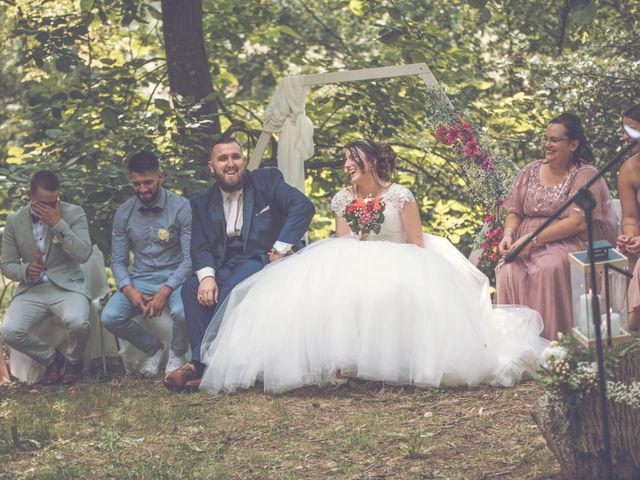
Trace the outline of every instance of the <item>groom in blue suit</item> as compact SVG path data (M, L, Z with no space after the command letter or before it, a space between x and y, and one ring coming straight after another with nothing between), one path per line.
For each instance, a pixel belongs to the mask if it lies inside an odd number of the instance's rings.
M280 171L273 168L263 168L252 171L246 170L247 161L237 140L232 137L224 137L214 144L208 166L217 180L212 187L192 199L192 222L191 253L194 275L182 285L182 296L189 340L192 352L192 361L166 375L164 382L166 387L175 391L197 391L205 365L201 362L200 353L203 337L218 307L236 285L268 264L292 253L292 248L305 235L314 214L314 206L305 195L285 182ZM211 325L217 331L220 325Z

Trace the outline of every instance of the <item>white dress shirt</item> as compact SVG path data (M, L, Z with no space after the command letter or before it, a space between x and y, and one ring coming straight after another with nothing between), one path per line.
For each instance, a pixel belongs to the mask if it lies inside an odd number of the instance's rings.
M45 242L46 238L47 230L47 225L40 220L36 221L32 221L32 231L34 240L37 248L43 255L43 262L47 263L46 262ZM35 281L44 282L48 281L47 275L43 272L39 279L33 280Z

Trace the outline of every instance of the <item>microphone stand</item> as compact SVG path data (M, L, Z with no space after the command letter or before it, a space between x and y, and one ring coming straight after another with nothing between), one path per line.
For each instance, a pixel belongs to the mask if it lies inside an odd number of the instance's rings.
M590 277L591 285L595 288L597 281L594 255L593 250L593 210L597 203L589 188L622 159L639 143L636 137L611 160L600 169L595 176L591 179L577 192L556 210L547 220L528 236L526 240L503 258L504 263L508 263L514 260L525 247L541 232L558 218L568 207L574 203L584 210L587 227L587 245L590 264ZM604 446L606 480L613 480L612 455L606 397L606 387L603 354L602 337L600 323L600 316L594 313L600 311L599 296L594 294L592 298L592 304L593 320L596 338L595 340L598 371L598 386L600 407L602 419L603 441Z

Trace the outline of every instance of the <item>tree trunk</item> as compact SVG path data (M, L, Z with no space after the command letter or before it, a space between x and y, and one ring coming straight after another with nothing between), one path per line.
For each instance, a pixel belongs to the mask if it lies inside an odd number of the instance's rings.
M600 409L597 393L594 393L581 404L568 432L562 432L566 419L566 408L562 403L547 394L540 399L533 412L533 417L549 447L559 462L563 477L567 479L595 480L606 478ZM614 479L640 479L640 410L616 402L608 401L609 422L614 475ZM614 380L627 383L640 380L640 350L636 349L627 353L618 364L614 373Z
M163 33L165 45L169 83L171 92L186 97L193 97L197 102L212 93L213 89L208 60L205 49L202 22L202 0L162 0ZM198 145L205 150L207 158L214 135L220 134L220 123L217 114L217 104L213 101L205 103L203 107L196 113L199 118L205 116L213 122L211 127L203 128Z

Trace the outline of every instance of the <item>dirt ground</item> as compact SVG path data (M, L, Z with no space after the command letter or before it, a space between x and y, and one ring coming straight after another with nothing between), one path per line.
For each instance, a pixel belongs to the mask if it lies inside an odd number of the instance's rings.
M61 478L138 479L175 478L310 478L557 479L558 466L531 418L532 407L543 391L532 381L513 388L417 389L350 380L347 385L304 389L280 396L266 395L257 390L214 396L206 394L171 394L156 381L123 377L101 382L89 380L73 388L52 387L0 386L0 478L57 479Z

